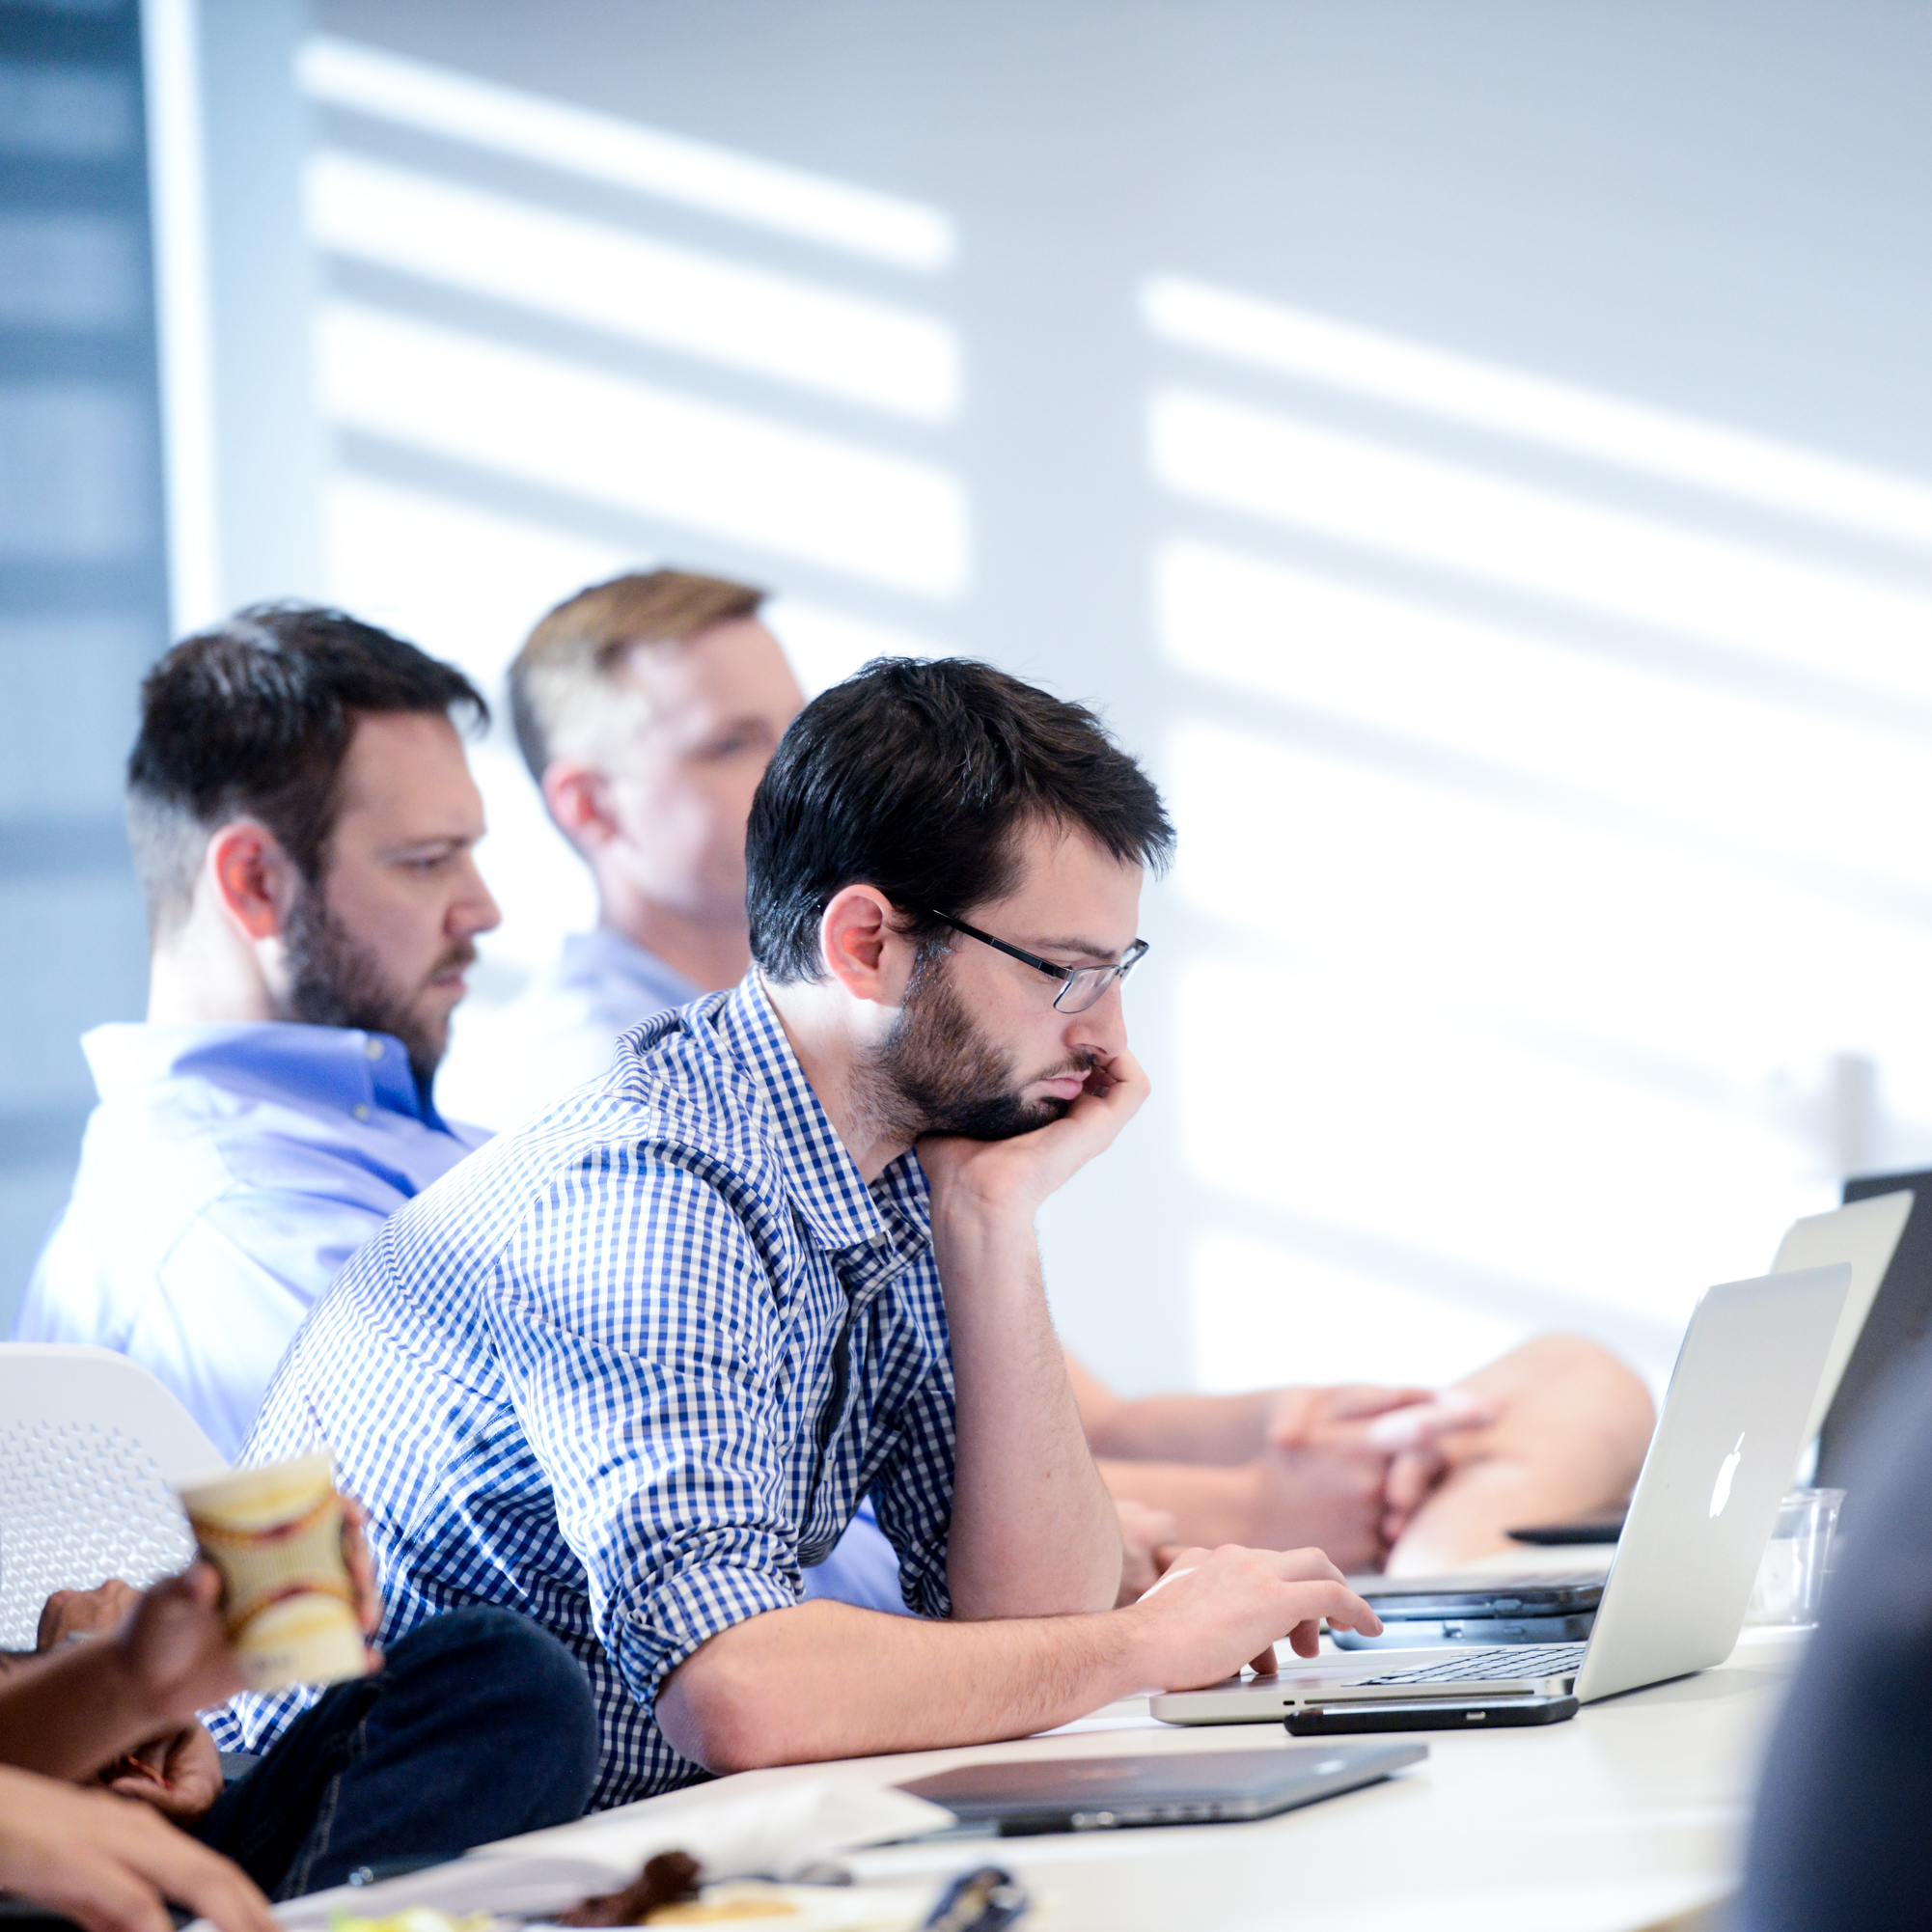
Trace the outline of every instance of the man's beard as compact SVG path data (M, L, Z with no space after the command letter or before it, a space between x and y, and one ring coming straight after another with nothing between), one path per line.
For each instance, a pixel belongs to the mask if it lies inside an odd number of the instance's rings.
M358 943L327 906L321 887L312 886L299 893L284 925L283 936L290 981L288 1002L290 1017L302 1023L348 1028L393 1035L402 1043L415 1078L427 1087L447 1049L448 1018L425 1016L388 983L373 952ZM474 962L477 951L467 940L455 943L432 969L429 977Z
M984 1141L1005 1140L1038 1129L1064 1116L1072 1102L1053 1095L1025 1101L1010 1060L986 1039L955 994L944 970L948 953L923 950L893 1030L870 1056L863 1073L868 1101L895 1137L912 1141L928 1134L948 1134ZM1038 1080L1090 1069L1092 1058L1078 1056L1033 1078Z

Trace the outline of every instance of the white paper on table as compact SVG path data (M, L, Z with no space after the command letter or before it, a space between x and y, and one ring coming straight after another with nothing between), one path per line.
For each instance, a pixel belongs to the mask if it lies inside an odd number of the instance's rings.
M338 1914L375 1917L421 1905L459 1915L479 1910L530 1918L566 1910L586 1894L613 1891L634 1880L650 1857L676 1849L699 1861L705 1882L756 1875L785 1877L859 1848L947 1830L956 1822L950 1811L905 1792L829 1778L772 1780L754 1773L747 1779L696 1786L477 1849L451 1863L360 1888L339 1888L278 1907L277 1919L290 1929L325 1925Z

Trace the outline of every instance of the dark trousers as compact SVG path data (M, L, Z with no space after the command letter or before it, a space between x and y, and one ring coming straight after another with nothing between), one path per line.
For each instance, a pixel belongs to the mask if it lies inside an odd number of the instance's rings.
M196 1836L239 1863L271 1898L286 1899L345 1882L353 1871L396 1860L453 1857L476 1844L574 1819L583 1813L598 1768L599 1733L587 1679L572 1654L538 1626L507 1609L473 1607L437 1616L391 1645L380 1672L328 1689L220 1799L196 1828Z

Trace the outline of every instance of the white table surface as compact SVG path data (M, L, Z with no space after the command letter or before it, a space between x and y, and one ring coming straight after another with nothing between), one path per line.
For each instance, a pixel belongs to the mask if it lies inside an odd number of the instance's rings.
M1434 1932L1630 1932L1715 1901L1731 1890L1762 1744L1803 1640L1788 1632L1749 1631L1725 1666L1585 1708L1564 1724L1485 1733L1416 1732L1432 1750L1430 1759L1383 1783L1263 1822L983 1841L986 1852L1059 1904L1061 1924L1102 1932L1166 1932L1197 1926ZM1319 1748L1272 1725L1173 1728L1114 1706L1105 1725L1008 1745L852 1762L848 1773L888 1784L993 1755L1090 1755L1114 1751ZM881 1849L850 1860L861 1877L894 1878L958 1868L959 1845Z
M905 1845L847 1857L861 1881L938 1880L972 1863L998 1862L1016 1871L1041 1900L1040 1932L1185 1932L1270 1927L1305 1932L1613 1932L1700 1922L1700 1913L1731 1891L1759 1754L1802 1639L1793 1632L1749 1631L1723 1667L1587 1707L1561 1725L1481 1733L1421 1732L1431 1758L1387 1781L1268 1821ZM1057 1732L1020 1742L749 1773L727 1783L742 1791L830 1774L878 1787L978 1760L1161 1751L1321 1749L1320 1741L1290 1740L1279 1724L1175 1728L1151 1720L1143 1697Z

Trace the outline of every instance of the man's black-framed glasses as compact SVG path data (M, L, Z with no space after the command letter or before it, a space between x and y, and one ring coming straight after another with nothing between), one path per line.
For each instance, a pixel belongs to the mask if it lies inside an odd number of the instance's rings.
M1056 1011L1073 1015L1092 1007L1116 981L1123 980L1148 951L1148 942L1137 938L1118 961L1113 964L1074 968L1052 962L943 913L931 909L928 915L950 927L1032 967L1041 973L1063 982L1052 1003Z

